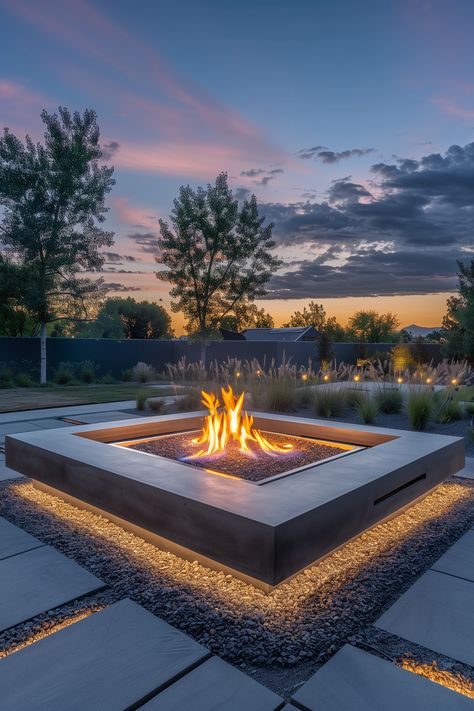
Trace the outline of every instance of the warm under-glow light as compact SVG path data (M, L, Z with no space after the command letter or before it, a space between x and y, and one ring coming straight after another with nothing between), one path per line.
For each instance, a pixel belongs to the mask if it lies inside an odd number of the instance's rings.
M224 452L228 443L232 440L238 441L240 445L240 451L252 456L252 451L249 447L249 442L255 442L264 453L272 455L289 452L294 447L290 444L278 445L270 443L259 430L253 427L253 417L243 410L245 392L238 397L234 394L230 384L227 390L221 387L222 407L217 394L202 391L202 403L209 411L209 415L205 416L204 425L200 437L193 439L193 443L205 445L206 449L200 449L196 454L190 455L186 459L193 459Z
M403 379L402 377L398 377L397 379L397 383L401 384L402 382L403 384Z
M357 382L360 380L360 376L359 375L355 375L354 377L354 381Z
M457 380L456 379L452 379L451 382L452 385L456 385L457 384Z
M236 378L240 378L241 374L238 370L236 373Z
M430 384L432 382L431 378L427 378L426 381L427 384Z
M308 377L307 374L303 373L301 377L302 380L305 381L309 378Z
M324 381L328 381L329 380L329 376L330 375L326 374L324 376Z

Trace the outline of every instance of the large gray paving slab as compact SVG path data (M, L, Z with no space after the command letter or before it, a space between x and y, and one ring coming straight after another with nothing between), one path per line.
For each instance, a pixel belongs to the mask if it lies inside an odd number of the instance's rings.
M49 546L43 546L0 561L0 632L60 605L104 587L104 583L68 558Z
M143 710L150 711L224 711L275 711L281 704L283 700L273 692L217 657L213 657L170 686L143 706Z
M5 435L12 434L35 431L42 429L39 422L34 424L31 422L14 422L10 423L4 423L0 424L0 440L4 441Z
M182 633L129 600L123 600L32 645L0 661L0 684L1 694L0 707L14 711L122 711L142 701L210 655L206 649Z
M48 418L36 419L32 417L31 421L29 421L29 424L32 424L42 429L54 429L61 428L70 427L73 425L62 420L57 418Z
M136 404L134 400L127 400L125 401L119 401L108 403L103 403L80 405L71 405L48 408L42 408L11 412L0 413L0 430L4 423L18 422L36 420L43 418L51 418L67 416L72 413L78 414L83 413L103 412L121 410L135 407Z
M43 546L42 542L32 536L22 529L14 525L5 519L0 517L0 560Z
M4 458L0 463L0 481L4 481L12 479L22 479L25 477L18 472L6 466Z
M109 411L107 412L102 412L87 414L73 413L67 416L68 419L73 420L77 423L82 424L90 424L110 422L130 419L131 414L119 411Z
M474 458L470 457L465 457L465 467L456 474L456 476L464 478L474 479Z
M432 570L457 576L465 579L474 582L474 529L470 529L467 533L462 536L457 542L450 547L442 557L431 566Z
M434 571L428 571L423 575L376 622L376 626L400 637L467 664L474 666L474 583L449 575Z
M309 711L466 711L473 708L472 700L425 678L403 669L350 645L346 645L308 680L293 696L293 700Z

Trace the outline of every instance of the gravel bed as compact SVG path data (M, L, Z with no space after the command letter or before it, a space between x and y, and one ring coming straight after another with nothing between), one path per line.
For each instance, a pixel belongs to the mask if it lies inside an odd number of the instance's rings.
M300 681L306 678L350 638L360 633L455 541L474 523L474 481L452 478L420 502L396 517L363 534L317 564L312 566L268 595L228 575L207 569L197 562L186 561L155 547L103 518L36 489L28 482L4 482L0 487L0 514L75 560L110 586L115 599L129 597L203 644L213 652L285 695ZM283 667L292 668L282 673Z
M251 454L246 454L240 450L240 444L235 441L229 442L224 453L197 459L188 459L189 455L197 453L204 447L192 442L197 433L186 433L161 437L131 444L125 444L128 448L184 462L197 468L210 468L229 475L255 482L298 468L344 453L347 449L329 445L323 445L309 438L304 438L265 432L261 432L270 443L282 447L288 443L293 445L293 451L271 455L259 450L250 442Z

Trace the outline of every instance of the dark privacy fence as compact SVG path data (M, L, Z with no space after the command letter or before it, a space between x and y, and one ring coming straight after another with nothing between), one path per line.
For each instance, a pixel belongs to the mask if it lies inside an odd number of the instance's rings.
M70 339L65 338L48 338L47 343L48 375L51 375L61 362L78 362L90 360L97 364L101 375L109 372L118 378L123 370L131 368L139 361L151 364L159 371L164 369L166 363L175 362L183 356L190 362L198 362L200 358L200 344L183 341L159 340ZM264 360L268 366L273 358L278 366L284 357L299 365L306 365L310 358L316 368L318 364L318 356L317 345L313 342L302 342L292 343L256 341L223 341L210 343L206 350L206 363L216 360L221 363L229 357L235 357L243 360L255 358L263 365ZM40 345L39 338L16 338L0 337L0 367L8 367L14 371L39 369ZM337 362L355 364L358 358L371 355L388 354L395 344L375 344L333 343L332 349ZM439 344L423 344L424 361L439 363L442 359Z

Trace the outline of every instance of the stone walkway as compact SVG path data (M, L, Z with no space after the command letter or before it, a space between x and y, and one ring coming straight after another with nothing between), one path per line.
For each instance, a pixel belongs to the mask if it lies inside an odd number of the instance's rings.
M141 708L153 711L274 711L298 709L306 711L381 711L438 709L448 711L474 709L473 700L348 643L341 649L285 702L273 692L211 653L207 649L129 599L122 599L34 642L0 660L0 709L19 711L84 711L119 711ZM474 667L474 529L469 530L374 623L378 628ZM104 583L69 558L0 517L0 628L1 632L105 588ZM134 402L91 405L0 416L0 446L8 433L69 426L68 420L87 423L129 418ZM22 477L5 466L4 455L0 451L0 481ZM459 476L474 478L474 459L469 459Z

